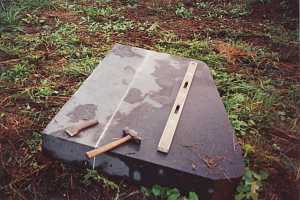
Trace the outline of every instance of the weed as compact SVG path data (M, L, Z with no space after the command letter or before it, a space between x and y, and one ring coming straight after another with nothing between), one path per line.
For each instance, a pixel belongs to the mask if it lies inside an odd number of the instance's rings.
M28 97L33 101L37 103L39 103L43 102L43 100L52 95L58 92L54 90L53 87L48 80L44 79L46 80L41 80L40 85L35 87L31 87L27 88L21 92L16 95L17 96L24 96Z
M223 5L225 6L213 6L206 2L200 2L195 5L199 8L204 9L208 9L207 12L201 15L203 16L211 18L224 18L224 16L233 17L239 17L246 16L250 14L249 8L246 3L239 4L241 3L228 3ZM210 9L207 8L212 8Z
M94 32L100 31L103 32L107 33L112 32L116 32L121 33L134 28L134 24L133 21L123 19L122 17L121 19L120 19L116 21L111 21L101 23L97 22L93 22L90 24L89 25L89 31Z
M103 16L107 17L112 15L113 14L113 10L112 7L99 8L93 7L85 7L87 8L83 8L84 13L93 18L96 19L100 16L100 17Z
M146 31L149 35L153 36L154 34L158 33L158 31L160 28L159 24L156 22L152 23L144 22L146 23L141 23L136 26L138 26L138 30L141 31Z
M207 2L197 2L195 5L197 8L206 9L210 7L210 4Z
M250 12L248 8L245 4L236 4L230 8L228 12L228 15L232 17L239 17L246 16L250 14Z
M270 95L270 91L272 91L272 87L269 81L262 81L260 86L253 84L249 83L247 79L243 78L240 74L230 74L226 72L219 69L211 70L219 90L222 96L222 99L229 116L229 118L235 130L238 135L245 135L250 128L255 126L259 123L267 123L266 119L268 118L269 112L274 104L277 100L276 95Z
M237 189L237 192L235 196L235 200L240 200L247 199L258 200L258 194L260 190L261 192L263 181L265 181L267 179L268 175L266 172L262 171L261 170L258 174L247 167L245 170L245 173L240 184Z
M29 11L29 9L31 13L35 10L42 9L40 8L50 7L53 5L51 0L28 0L24 1L18 0L11 3L10 3L8 7L4 8L0 8L0 31L5 30L10 30L14 31L17 30L21 30L20 26L21 24L21 19L25 11Z
M22 8L13 6L7 9L3 10L0 9L0 31L2 31L6 29L19 30L21 29L19 28L20 22L20 13L22 10Z
M27 141L26 139L26 144L27 144L31 154L37 153L38 152L40 147L41 147L42 141L42 136L41 134L37 132L33 132L32 136Z
M10 69L5 71L0 74L0 80L9 80L18 81L24 78L29 74L30 70L28 64L24 63L19 63L14 66L14 68Z
M69 75L77 77L84 76L88 76L92 71L95 67L98 62L98 59L93 57L88 57L87 55L87 57L79 59L71 59L69 64L64 68L64 72Z
M122 3L128 5L133 6L137 4L138 2L138 0L121 0Z
M194 192L190 192L188 193L188 197L181 197L181 195L178 189L177 188L173 188L163 187L159 185L153 185L152 188L147 189L149 188L142 187L141 190L145 196L150 197L148 196L152 196L156 198L171 200L187 199L188 200L199 200L198 195Z
M24 0L26 1L19 0L18 3L21 6L28 10L36 9L47 8L53 7L54 4L53 3L51 0Z
M107 179L102 176L95 170L87 169L87 173L83 176L83 180L82 181L85 185L89 185L92 184L93 181L98 182L100 182L104 184L104 186L109 188L113 190L117 190L119 193L119 186L115 183Z
M35 89L35 96L40 97L47 97L52 95L53 93L54 95L54 90L53 90L51 85L50 85L49 81L45 79L46 80L42 80L41 83L41 85Z
M185 18L192 18L193 16L192 12L188 9L187 9L181 4L179 4L176 8L175 14L180 17Z
M64 24L60 25L59 29L50 35L49 39L49 43L51 43L55 45L58 48L61 55L68 55L72 54L73 51L74 53L74 46L78 44L79 44L80 40L78 36L76 35L77 27L75 24Z

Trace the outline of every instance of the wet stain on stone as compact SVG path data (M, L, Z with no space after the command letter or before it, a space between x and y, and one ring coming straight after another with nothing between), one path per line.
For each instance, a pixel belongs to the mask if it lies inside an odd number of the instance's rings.
M67 116L70 118L71 122L76 122L80 120L85 120L94 119L96 115L97 107L96 105L92 104L84 104L86 105L81 105L77 106L74 110L68 113Z
M127 73L128 72L132 74L135 74L135 69L132 67L128 65L129 66L124 67L124 69Z
M114 48L113 47L112 53L118 56L123 57L137 57L142 58L143 56L133 51L133 47L131 47L119 45L120 46L118 46Z
M129 84L129 81L125 79L123 79L122 82L122 84L127 85Z
M132 88L128 93L128 94L124 100L127 102L132 104L137 102L141 102L144 98L144 96L142 96L142 92L140 90L136 88Z

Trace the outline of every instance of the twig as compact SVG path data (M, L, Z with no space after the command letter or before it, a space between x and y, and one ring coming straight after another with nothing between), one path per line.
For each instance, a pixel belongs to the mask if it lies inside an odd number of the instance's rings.
M7 97L3 99L0 103L0 106L2 106L2 104L6 102L10 97L11 96L7 96Z
M19 192L11 185L9 185L9 189L10 189L16 194L20 197L25 200L26 200L28 199Z
M21 60L22 59L8 59L10 60L1 61L0 64L7 64L11 62L17 62Z
M126 196L123 198L121 199L124 200L132 196L140 193L140 192L141 191L138 190L134 191L130 193Z

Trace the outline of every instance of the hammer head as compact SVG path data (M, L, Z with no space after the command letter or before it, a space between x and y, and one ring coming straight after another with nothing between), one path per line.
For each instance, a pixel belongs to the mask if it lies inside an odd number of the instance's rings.
M130 129L127 127L123 129L123 135L125 136L130 135L135 142L139 144L140 144L142 139L137 132L132 129Z

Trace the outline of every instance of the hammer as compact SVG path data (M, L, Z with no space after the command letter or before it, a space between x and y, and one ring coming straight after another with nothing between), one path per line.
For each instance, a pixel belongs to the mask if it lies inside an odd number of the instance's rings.
M115 148L122 144L128 142L126 141L132 140L139 144L141 143L141 138L137 132L127 127L124 129L123 130L123 137L119 139L105 145L90 151L86 152L86 155L88 158L92 158L96 156L106 152Z
M79 120L79 122L78 122L74 125L65 129L65 131L68 135L72 137L80 133L81 131L90 127L98 124L98 121L94 119L92 120Z

